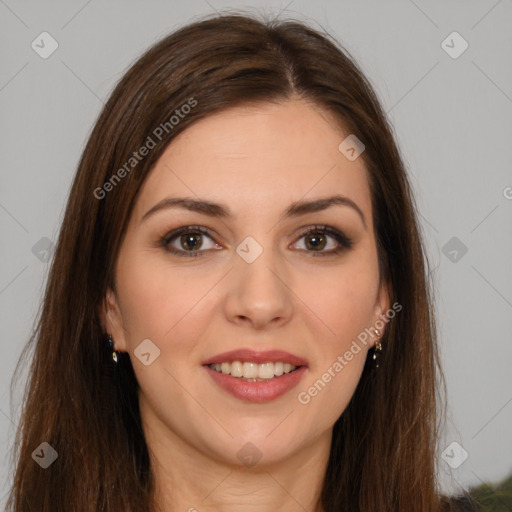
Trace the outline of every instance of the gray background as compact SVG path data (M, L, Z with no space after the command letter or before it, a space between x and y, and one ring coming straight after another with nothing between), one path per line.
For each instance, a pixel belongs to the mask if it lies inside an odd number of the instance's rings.
M512 171L512 0L472 1L317 1L232 2L195 0L188 2L83 1L49 2L0 0L0 102L1 158L0 223L2 238L0 272L1 349L0 366L0 505L7 490L12 466L9 456L18 415L23 379L18 385L11 404L9 386L14 368L37 313L48 265L44 257L48 240L55 241L74 170L88 135L104 101L129 64L151 44L178 27L203 15L228 8L270 13L296 18L331 32L351 52L374 85L394 127L415 191L435 280L441 348L449 396L449 418L442 449L456 440L470 455L456 470L441 459L442 483L447 490L501 479L512 471L512 393L510 363L512 359ZM455 30L468 42L469 48L456 59L449 56L440 44ZM48 59L42 59L30 45L45 30L60 44ZM445 42L458 51L462 42ZM460 448L449 454L460 457Z

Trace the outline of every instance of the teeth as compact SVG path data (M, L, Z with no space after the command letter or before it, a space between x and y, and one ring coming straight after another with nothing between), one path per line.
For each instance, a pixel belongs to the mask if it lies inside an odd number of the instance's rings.
M243 365L240 361L236 361L232 363L231 362L230 374L234 377L243 377ZM225 363L228 364L229 366L229 363Z
M243 365L243 378L258 378L258 365L255 363L248 362L244 362Z
M239 378L248 379L251 381L262 380L266 380L278 377L284 374L289 373L296 369L297 367L289 363L277 362L270 362L259 364L251 362L245 362L235 361L231 363L227 362L211 364L210 367L220 373Z

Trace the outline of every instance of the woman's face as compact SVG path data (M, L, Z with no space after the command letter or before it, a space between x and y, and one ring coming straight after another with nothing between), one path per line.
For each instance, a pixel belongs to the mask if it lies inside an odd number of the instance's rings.
M179 443L196 453L232 464L268 464L281 461L330 438L333 425L345 409L359 381L371 340L366 345L359 341L389 306L387 289L380 282L367 174L362 158L349 159L337 148L349 134L340 132L326 113L297 98L284 103L234 108L202 119L178 136L164 152L140 190L119 255L115 277L117 293L108 292L104 320L118 351L128 351L140 386L139 398L146 435L168 449ZM346 199L323 204L314 202L336 196Z

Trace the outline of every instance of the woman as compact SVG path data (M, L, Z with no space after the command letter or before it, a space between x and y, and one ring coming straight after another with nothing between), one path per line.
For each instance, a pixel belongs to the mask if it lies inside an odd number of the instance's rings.
M263 22L245 16L222 16L188 25L155 45L133 65L113 91L87 143L71 191L34 340L35 352L17 443L15 476L9 506L16 511L156 511L195 510L422 511L444 510L449 502L439 495L435 474L438 422L437 400L438 352L426 262L411 190L394 138L373 90L354 62L326 36L296 22Z

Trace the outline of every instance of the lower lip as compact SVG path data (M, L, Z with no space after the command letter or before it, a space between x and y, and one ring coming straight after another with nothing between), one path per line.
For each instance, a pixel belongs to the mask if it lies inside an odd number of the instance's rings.
M259 403L267 402L275 399L285 394L297 385L308 369L304 366L298 368L294 371L272 379L268 381L252 382L248 382L216 371L208 366L204 366L214 381L223 389L235 397L245 401Z

